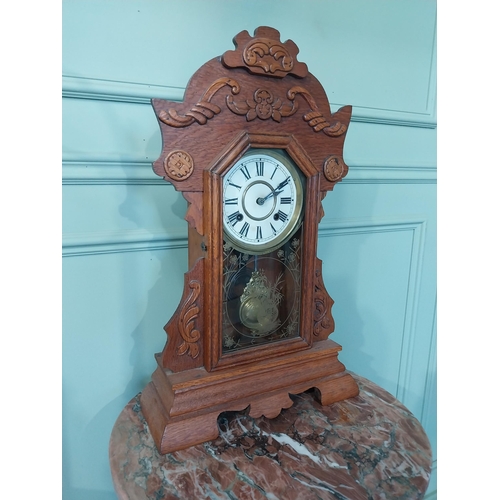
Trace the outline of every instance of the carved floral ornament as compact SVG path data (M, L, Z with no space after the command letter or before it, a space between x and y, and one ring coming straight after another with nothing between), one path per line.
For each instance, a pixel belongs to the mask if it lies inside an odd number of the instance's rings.
M247 121L251 121L257 118L264 120L271 118L275 121L280 122L282 117L287 117L292 115L298 110L297 95L301 95L309 106L309 111L302 117L315 132L321 131L331 137L338 137L346 132L347 126L337 121L332 125L328 122L320 111L312 95L304 88L300 86L293 86L286 93L287 102L280 98L276 98L268 89L258 88L253 95L253 101L247 100L236 100L232 97L240 93L241 88L238 82L229 78L220 78L211 84L198 103L183 115L178 114L175 109L163 110L158 115L160 120L167 125L178 128L186 127L196 122L202 125L221 112L221 108L210 101L219 90L228 85L231 89L231 93L226 96L226 105L233 113L246 116Z
M246 116L247 121L251 121L258 117L263 120L271 118L276 122L280 122L282 117L287 117L292 115L298 110L295 101L290 104L283 103L281 99L275 98L270 91L263 89L258 89L254 92L253 103L248 100L244 101L235 101L232 95L226 96L226 104L231 111L237 114Z

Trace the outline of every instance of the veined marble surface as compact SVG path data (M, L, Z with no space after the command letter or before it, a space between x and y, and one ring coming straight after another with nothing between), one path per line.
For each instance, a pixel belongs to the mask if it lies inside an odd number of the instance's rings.
M360 396L324 407L314 400L312 392L291 396L295 404L274 419L252 418L242 412L226 412L219 416L220 435L216 440L163 456L158 453L141 411L138 395L126 406L115 423L110 440L110 465L116 492L120 499L183 500L211 499L250 500L307 500L330 499L345 500L422 499L430 478L432 455L428 438L417 419L393 396L368 380L353 374L360 387Z

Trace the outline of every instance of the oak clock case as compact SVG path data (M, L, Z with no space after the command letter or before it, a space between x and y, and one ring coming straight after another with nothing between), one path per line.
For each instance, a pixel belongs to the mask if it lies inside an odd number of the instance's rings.
M319 402L323 405L358 395L358 387L337 356L342 347L328 337L335 329L331 310L333 302L322 281L322 263L316 256L318 225L323 215L321 201L348 172L342 153L352 109L348 105L332 114L324 89L304 63L297 60L298 48L291 40L281 42L279 32L269 27L259 27L251 37L245 30L234 37L235 48L205 63L190 79L182 104L154 98L152 104L160 126L163 144L160 157L153 164L154 171L175 187L187 200L189 270L185 273L184 288L178 308L165 327L167 342L162 352L155 355L158 366L141 395L141 407L158 450L164 454L217 438L217 416L224 411L247 411L252 416L274 417L293 404L289 396L313 388Z

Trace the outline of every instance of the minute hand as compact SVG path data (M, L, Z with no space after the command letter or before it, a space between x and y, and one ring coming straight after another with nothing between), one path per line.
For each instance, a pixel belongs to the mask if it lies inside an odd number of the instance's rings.
M279 191L289 182L290 178L290 175L276 187L275 190L271 191L266 197L257 199L257 203L260 205L265 204L263 203L272 196L276 196L276 195L281 193L283 191Z
M279 184L276 188L274 192L274 194L278 194L278 191L284 187L289 181L290 179L290 175L289 177Z

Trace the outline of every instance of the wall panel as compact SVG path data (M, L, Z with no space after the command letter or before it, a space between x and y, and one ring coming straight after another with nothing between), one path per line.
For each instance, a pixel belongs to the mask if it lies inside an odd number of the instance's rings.
M117 416L131 398L130 394L136 394L143 389L155 367L153 353L161 351L165 341L164 324L174 311L181 296L183 278L181 270L187 267L186 248L101 254L97 253L63 258L63 323L64 327L63 348L63 499L116 498L112 488L107 457L110 433Z
M324 275L325 285L336 297L336 312L337 332L331 336L345 348L342 359L350 369L374 381L405 402L399 393L405 385L407 367L403 360L416 330L410 326L413 309L413 299L417 291L417 264L419 260L422 226L423 222L387 221L370 220L340 225L330 224L326 230L322 230L318 253L327 263Z
M239 30L271 25L298 44L300 57L326 89L332 108L353 104L353 118L345 144L345 159L350 168L348 177L323 201L325 216L320 225L318 253L323 260L324 283L334 299L335 339L344 347L340 357L347 367L377 382L398 397L422 421L436 453L436 384L435 327L436 307L435 262L436 226L435 1L355 0L348 2L326 0L252 1L235 0L89 1L63 0L63 166L63 498L70 500L115 498L109 472L107 448L112 427L123 406L146 384L154 368L153 354L161 350L166 339L163 327L177 307L187 266L187 225L183 219L187 203L170 185L152 173L151 164L159 155L161 144L159 128L149 101L153 97L181 100L189 77L200 65L231 47L231 39ZM428 497L435 497L435 471Z
M186 228L184 217L187 204L181 194L175 191L172 185L166 183L149 185L68 185L63 188L63 202L67 209L63 216L63 229L65 238L69 233L76 232L101 233L107 231L121 231L148 230L154 233L160 231L174 234Z
M132 102L117 102L113 101L69 98L64 98L62 107L63 133L63 160L138 161L154 161L161 151L161 138L155 115L151 106Z

